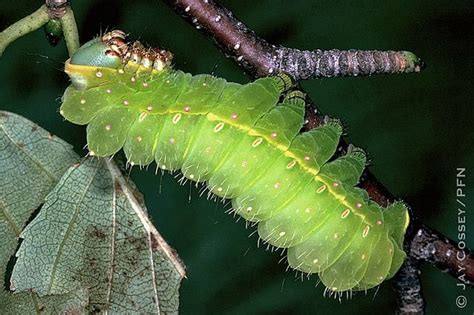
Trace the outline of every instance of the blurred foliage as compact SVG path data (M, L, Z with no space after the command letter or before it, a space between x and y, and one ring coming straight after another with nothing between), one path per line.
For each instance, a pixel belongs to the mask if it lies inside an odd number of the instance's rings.
M423 221L453 238L457 237L457 207L455 197L456 167L467 167L467 205L474 201L474 142L472 101L474 33L474 7L471 1L371 1L272 1L228 0L222 2L247 24L272 43L305 49L324 48L340 48L411 50L426 60L429 67L420 74L313 80L305 82L304 86L322 112L341 119L347 127L348 140L368 151L374 173L394 194L407 201ZM245 229L242 221L224 213L224 206L198 197L198 190L188 185L180 187L170 174L154 175L154 165L146 171L132 170L131 175L146 198L147 205L159 230L180 255L188 267L188 280L184 281L181 291L181 314L327 314L335 312L341 314L392 313L396 307L395 297L389 282L384 283L379 290L355 294L351 300L339 302L322 296L324 288L320 285L314 288L317 277L302 281L281 262L279 253L270 253L256 247L256 236L248 237L252 229ZM169 48L175 55L176 67L192 73L212 73L230 80L245 82L249 80L238 67L224 57L207 38L185 22L160 1L100 1L85 0L72 2L83 42L108 29L119 28L148 44ZM55 48L50 48L43 32L39 31L24 37L8 47L0 63L0 94L3 100L0 108L22 114L74 145L78 153L84 155L85 129L63 121L58 112L60 96L68 83L66 75L60 71L67 56L63 41ZM474 295L472 290L465 292L470 304L462 311L455 306L455 297L462 292L454 279L427 264L423 269L422 279L429 314L466 314L474 311ZM36 9L42 1L17 1L14 6L10 1L0 0L0 25L1 29ZM474 248L474 227L472 223L468 227L468 245ZM473 222L472 215L468 213L468 222Z

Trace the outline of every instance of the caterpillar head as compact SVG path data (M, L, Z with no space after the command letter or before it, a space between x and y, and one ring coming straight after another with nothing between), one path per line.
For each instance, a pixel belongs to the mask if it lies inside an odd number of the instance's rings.
M129 70L135 72L143 72L154 73L162 71L171 65L173 56L169 51L152 48L146 48L138 41L131 43L126 42L126 34L122 31L118 30L114 30L103 35L88 42L79 48L65 64L65 72L70 76L73 86L77 89L83 90L98 85L98 80L94 79L98 73L102 74L112 74L118 71Z

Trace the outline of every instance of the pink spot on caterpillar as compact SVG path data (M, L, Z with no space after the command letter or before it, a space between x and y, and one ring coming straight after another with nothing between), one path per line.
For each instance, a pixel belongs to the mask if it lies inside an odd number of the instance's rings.
M96 73L96 77L99 78L101 78L103 75L101 71L97 71Z
M376 223L378 225L382 225L383 223L381 220L377 220Z
M107 89L106 92L107 94L111 94L112 90L111 92L111 89Z
M188 106L184 107L184 109L185 112L190 112L191 110L192 109Z
M148 114L146 112L142 112L139 116L139 120L140 122L144 120Z
M181 113L177 113L177 115L176 113L172 119L173 124L177 124L180 120L182 116Z
M323 185L319 187L316 191L317 193L321 193L325 191L327 187L325 186L327 185Z
M294 161L291 161L288 163L286 168L289 169L293 168L295 166L296 162L296 160L292 160Z
M347 218L350 213L350 209L346 209L342 212L341 217L343 219Z
M125 106L128 106L129 104L128 100L124 100L123 103Z
M277 133L276 132L272 132L271 134L271 138L275 139L277 137Z
M363 231L362 235L364 238L367 237L368 233L369 233L370 227L368 226L366 226Z
M332 187L338 187L339 185L339 183L335 182L334 181L332 185L334 186Z
M235 113L234 112L231 116L231 119L236 120L238 117L239 116Z
M142 85L142 86L146 88L147 86L148 88L148 83L147 82L143 82Z
M356 203L356 207L360 209L362 206L362 204L360 203Z
M147 110L151 112L153 110L153 106L152 105L148 105L147 108Z
M80 102L81 104L85 104L86 102L86 100L85 99L81 99Z
M105 126L105 129L108 131L112 130L111 129L111 125L109 124Z
M310 159L310 157L309 156L305 156L304 159L305 161L309 161Z
M214 128L214 132L216 132L216 133L220 131L224 128L224 123L222 122L218 123Z
M254 140L252 144L252 148L253 146L254 148L258 146L263 142L263 138L258 138Z

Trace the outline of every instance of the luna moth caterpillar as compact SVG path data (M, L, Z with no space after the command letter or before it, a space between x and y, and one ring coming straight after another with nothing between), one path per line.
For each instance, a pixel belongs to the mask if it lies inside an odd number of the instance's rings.
M65 70L72 82L65 92L60 112L68 121L81 125L87 124L87 139L90 155L102 157L113 155L122 148L130 164L144 166L155 161L160 169L171 171L180 170L187 179L197 182L205 182L209 190L219 197L231 199L234 211L247 220L258 224L259 237L273 246L286 249L288 262L293 269L308 273L317 273L325 286L332 291L365 290L375 287L398 271L406 255L402 249L404 236L409 220L407 208L401 200L384 208L371 200L366 191L356 187L366 162L365 152L353 147L343 156L332 159L343 129L337 120L328 119L325 124L309 131L300 133L304 120L304 103L298 91L287 92L291 84L288 76L283 75L261 78L244 85L228 82L210 75L193 75L171 68L172 55L167 50L145 49L139 42L125 43L125 33L115 30L90 41L81 47L65 64Z

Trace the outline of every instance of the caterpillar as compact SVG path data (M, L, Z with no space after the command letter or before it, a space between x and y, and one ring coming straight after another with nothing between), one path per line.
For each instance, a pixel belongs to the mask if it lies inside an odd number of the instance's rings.
M304 101L300 91L289 91L292 83L288 76L280 75L262 78L243 85L205 74L192 75L172 68L172 54L165 50L145 48L138 42L126 43L124 32L116 30L85 43L65 64L65 70L72 82L63 95L60 114L73 123L87 126L87 139L89 154L101 157L111 156L122 148L130 164L144 166L156 161L158 168L170 171L180 170L186 179L197 182L205 182L210 192L220 197L232 200L233 211L245 219L258 225L259 237L269 244L287 250L287 261L292 268L307 273L317 273L321 281L330 291L365 290L372 288L394 275L404 261L403 240L409 220L407 206L399 200L384 208L372 201L365 190L356 187L366 163L365 152L352 146L345 155L332 159L342 132L342 127L338 120L327 119L323 125L300 134L304 121Z

